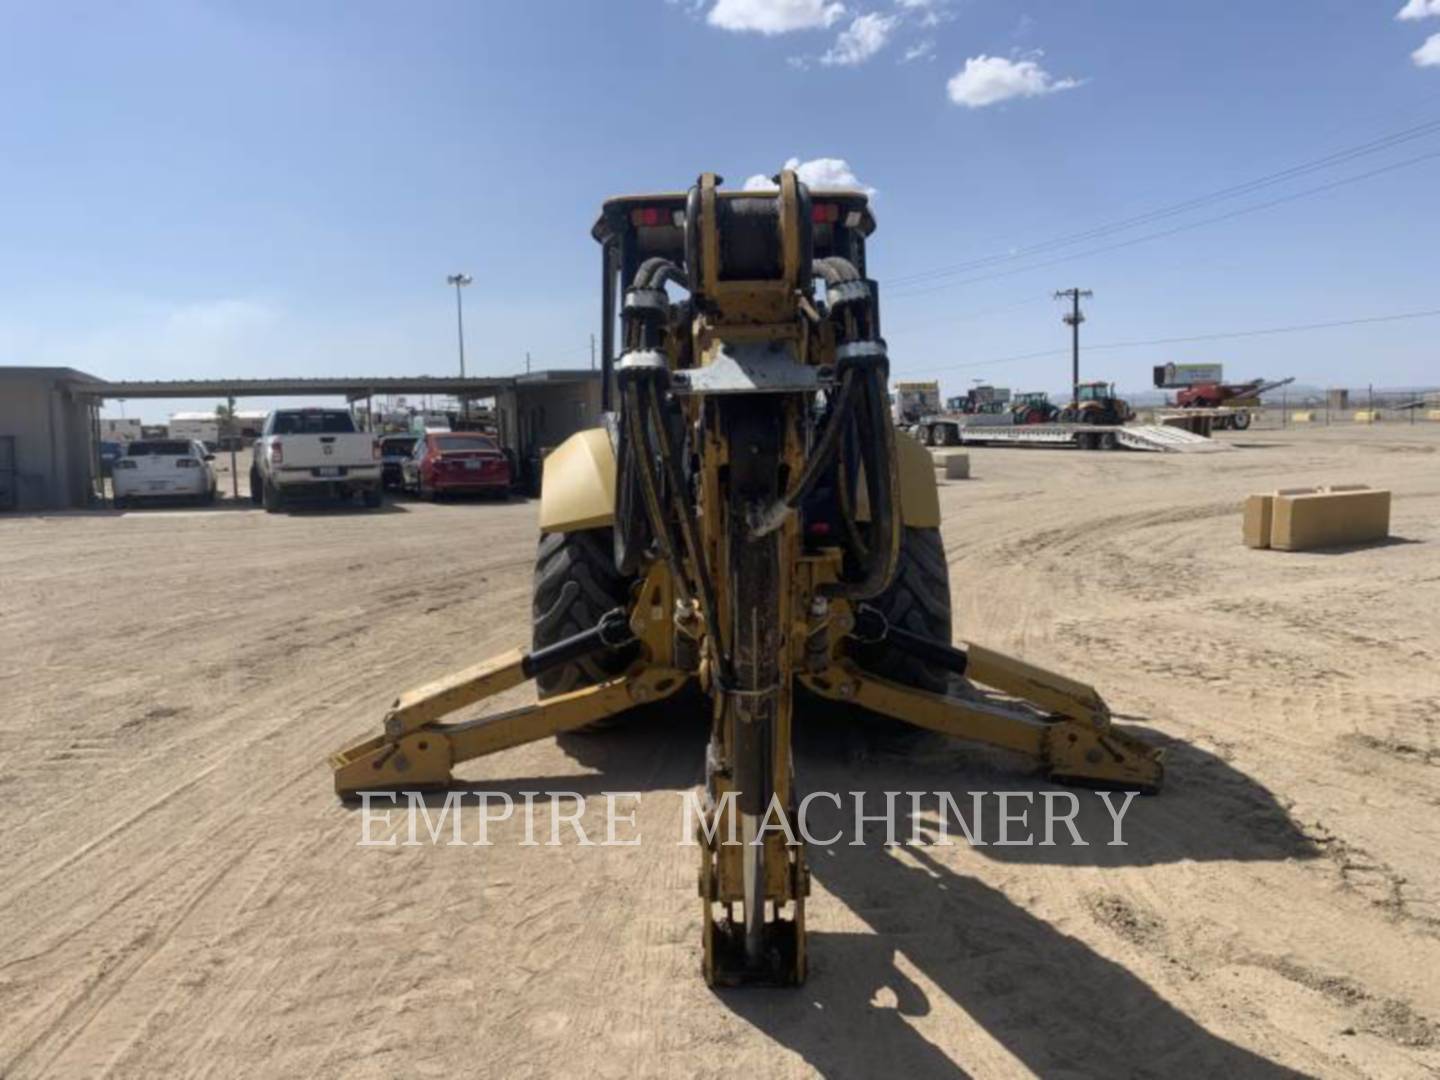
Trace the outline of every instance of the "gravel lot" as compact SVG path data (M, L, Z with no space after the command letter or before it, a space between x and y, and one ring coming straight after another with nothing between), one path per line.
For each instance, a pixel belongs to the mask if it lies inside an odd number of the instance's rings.
M635 1077L1288 1075L1426 1077L1440 1070L1440 457L1440 424L1229 433L1235 452L1187 456L974 449L972 481L941 483L958 634L1092 681L1124 719L1170 751L1167 790L1131 808L1124 847L1108 847L1109 819L1092 794L1082 794L1084 847L853 847L812 850L811 979L802 990L710 993L700 981L695 849L679 846L681 796L700 776L702 728L680 709L623 730L533 744L463 767L464 778L490 791L639 791L639 847L525 846L518 820L490 827L491 846L360 847L361 814L335 801L326 754L374 731L396 692L527 640L536 503L390 503L381 511L311 509L273 517L226 498L214 508L0 517L0 794L13 817L0 836L0 1076ZM820 710L798 736L801 787L875 791L1046 790L1023 762L953 743L871 744ZM1248 492L1319 482L1385 485L1395 491L1392 543L1336 553L1284 554L1242 548L1238 504ZM604 805L593 801L583 825L603 833Z

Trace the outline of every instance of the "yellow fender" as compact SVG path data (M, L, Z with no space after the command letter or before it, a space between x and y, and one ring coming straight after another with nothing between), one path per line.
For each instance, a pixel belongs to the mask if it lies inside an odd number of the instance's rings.
M571 436L545 458L543 465L539 520L541 532L563 532L610 526L613 522L616 479L616 460L609 434L603 427L579 432Z
M616 473L616 460L608 432L603 427L575 433L547 456L544 462L539 517L541 532L567 532L613 525ZM897 432L895 437L899 470L903 524L917 528L938 527L941 520L933 461L928 450L907 435ZM863 484L856 517L868 517Z

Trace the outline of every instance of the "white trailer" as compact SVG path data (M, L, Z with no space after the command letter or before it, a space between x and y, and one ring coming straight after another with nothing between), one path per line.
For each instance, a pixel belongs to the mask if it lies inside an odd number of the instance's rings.
M215 413L195 412L176 412L171 415L167 430L169 438L195 440L202 442L210 449L214 449L219 443L219 422Z
M100 426L99 440L103 442L127 443L143 438L142 421L138 418L106 418L102 417L99 422Z

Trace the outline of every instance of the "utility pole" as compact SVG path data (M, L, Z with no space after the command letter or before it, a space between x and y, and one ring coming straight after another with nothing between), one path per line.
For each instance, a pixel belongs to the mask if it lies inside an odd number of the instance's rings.
M1063 321L1072 327L1072 407L1078 408L1079 362L1079 328L1085 317L1080 307L1080 299L1093 297L1093 292L1075 287L1053 293L1056 300L1069 299L1072 306L1071 311L1063 317Z
M460 376L462 380L466 378L464 345L462 288L472 283L472 277L464 273L447 274L446 282L455 288L457 319L457 332L459 355ZM462 413L468 418L469 397L462 397Z
M531 371L531 354L527 349L525 356L526 373L529 374Z
M595 336L592 332L589 337L590 353L590 369L595 371L596 361L596 354L595 349L596 347Z

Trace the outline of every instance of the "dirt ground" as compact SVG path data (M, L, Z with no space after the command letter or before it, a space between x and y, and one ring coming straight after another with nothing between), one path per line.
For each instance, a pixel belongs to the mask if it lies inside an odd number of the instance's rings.
M812 850L811 979L801 990L709 992L700 980L696 849L679 846L683 793L700 777L702 728L680 709L618 732L545 741L464 766L463 778L488 791L640 792L637 847L525 846L518 819L490 827L491 846L360 847L361 814L334 799L326 754L372 732L396 692L527 640L535 503L392 504L381 512L312 510L274 517L226 499L215 508L0 517L0 795L10 812L0 842L0 1076L618 1077L1104 1076L1423 1077L1440 1068L1440 424L1232 433L1234 452L1191 456L973 449L973 480L941 484L957 633L1092 681L1133 730L1170 749L1166 791L1131 807L1121 848L1094 794L1081 793L1083 847L826 847ZM868 742L820 711L801 719L799 776L806 789L885 791L1049 790L1022 761L958 744ZM1284 554L1241 547L1238 502L1250 492L1316 482L1363 482L1395 491L1392 543L1336 553ZM594 799L582 824L603 834L604 804Z

